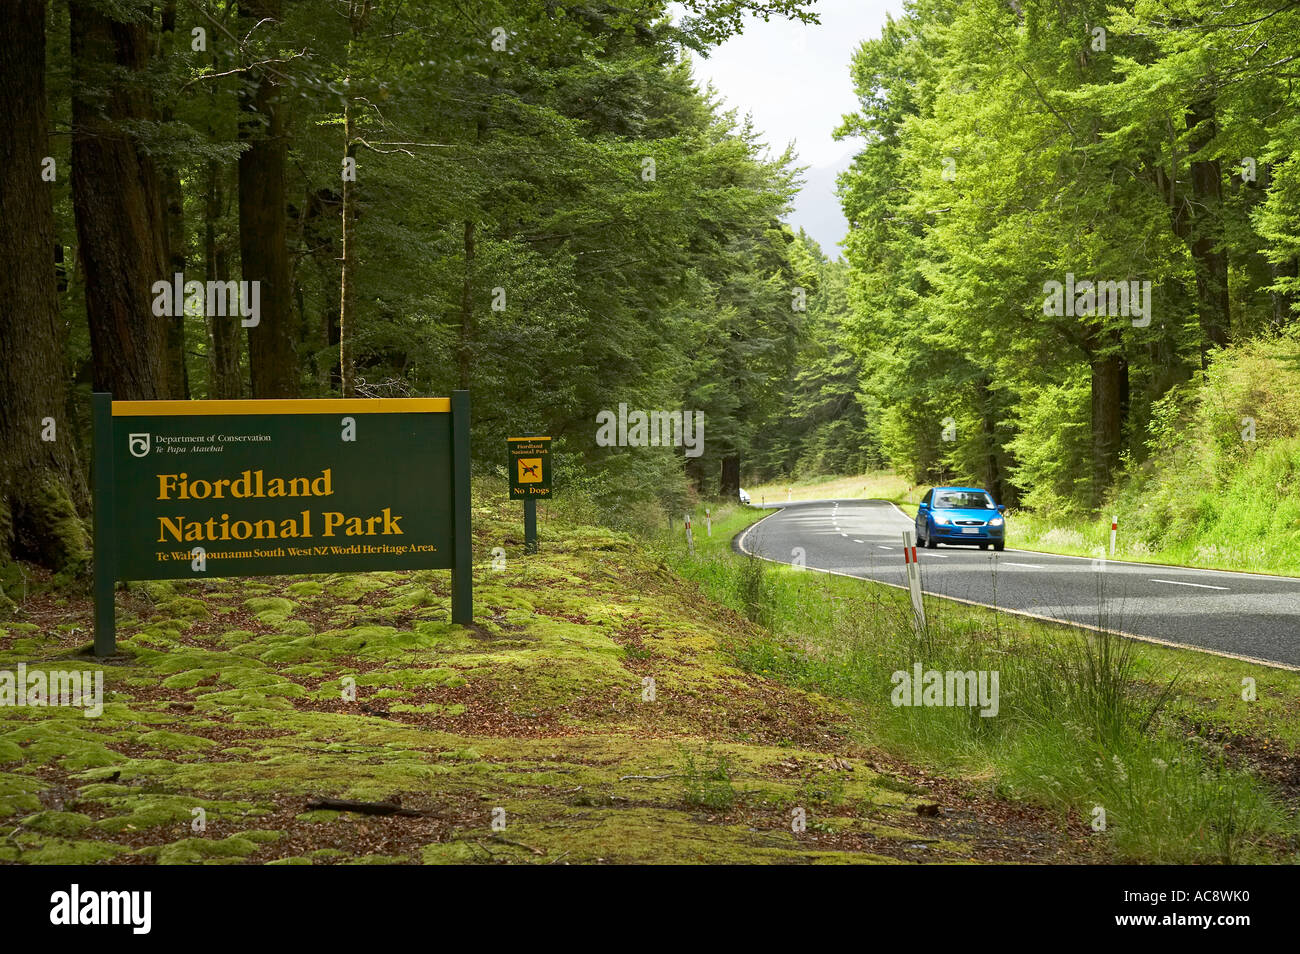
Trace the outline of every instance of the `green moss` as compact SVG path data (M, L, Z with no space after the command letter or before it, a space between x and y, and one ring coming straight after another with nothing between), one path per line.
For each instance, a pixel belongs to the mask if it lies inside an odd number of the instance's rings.
M172 581L160 580L142 582L138 584L132 584L132 588L137 587L143 592L148 599L156 604L164 603L176 596L175 585Z
M126 813L103 819L95 823L96 828L110 832L129 830L143 830L164 826L189 827L196 818L194 808L203 808L209 826L228 819L241 818L266 811L249 802L209 800L183 795L166 795L127 790L128 794L106 792L102 795L85 794L95 786L85 786L81 791L86 799L99 802L110 811Z
M140 850L141 854L155 857L159 865L209 863L230 863L240 861L257 850L260 843L276 840L281 836L279 832L263 831L251 831L221 839L187 838L161 846L153 846Z
M339 818L341 813L337 811L323 810L314 810L301 813L295 816L297 820L310 823L326 823L335 821Z
M202 600L191 597L176 597L159 606L159 610L180 618L201 620L210 618L210 613L206 605Z
M152 749L179 751L193 751L213 748L217 746L216 742L206 738L163 730L156 730L140 734L135 741Z
M245 600L243 604L244 608L253 613L260 622L269 625L284 623L297 607L295 603L282 597L262 596Z
M89 816L79 813L63 811L45 811L25 817L22 821L23 827L32 831L39 831L62 836L74 836L92 825L92 820Z
M29 848L23 847L16 860L22 863L41 865L80 865L91 864L112 859L129 851L126 847L102 841L68 840L60 838L47 838Z

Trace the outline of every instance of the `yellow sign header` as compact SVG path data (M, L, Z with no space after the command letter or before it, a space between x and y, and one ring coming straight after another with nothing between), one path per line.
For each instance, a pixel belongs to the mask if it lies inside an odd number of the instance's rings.
M117 417L207 415L381 413L451 413L450 398L387 398L361 399L304 399L117 401L112 401L112 416Z

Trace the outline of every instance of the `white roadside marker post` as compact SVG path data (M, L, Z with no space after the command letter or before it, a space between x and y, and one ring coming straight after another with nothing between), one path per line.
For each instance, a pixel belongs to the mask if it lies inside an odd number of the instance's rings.
M792 489L788 487L787 490L787 502L790 502L792 498Z
M1117 515L1113 515L1110 536L1109 556L1113 559L1115 555L1115 550L1117 530L1118 519Z
M711 538L711 512L709 508L706 508L706 526L707 536Z
M691 516L688 512L684 518L686 537L688 545L688 549L691 556L695 556L691 523Z
M924 630L926 626L925 610L923 605L919 567L917 560L915 534L913 530L906 530L902 533L904 548L904 555L909 589L917 625L919 630Z

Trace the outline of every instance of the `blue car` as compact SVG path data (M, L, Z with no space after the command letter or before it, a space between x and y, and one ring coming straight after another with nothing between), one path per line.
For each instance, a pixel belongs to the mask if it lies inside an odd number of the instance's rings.
M919 506L916 521L917 544L934 549L939 543L952 544L978 544L983 550L991 546L997 551L1004 550L1004 506L996 504L990 494L981 488L969 487L934 487L926 494Z

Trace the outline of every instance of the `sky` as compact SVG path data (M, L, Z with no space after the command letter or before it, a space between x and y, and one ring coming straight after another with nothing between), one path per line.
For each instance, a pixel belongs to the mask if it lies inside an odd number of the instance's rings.
M903 0L818 0L813 9L820 15L821 25L805 25L774 17L768 24L751 18L742 33L714 49L707 59L692 54L694 73L701 87L710 81L727 106L750 115L774 154L779 154L787 143L794 142L805 183L787 220L793 227L803 227L832 259L843 255L839 245L848 230L834 191L836 175L848 165L859 144L857 140L835 141L831 135L845 113L857 111L849 70L852 54L861 41L879 36L888 12L900 16Z

